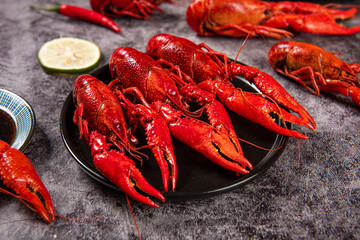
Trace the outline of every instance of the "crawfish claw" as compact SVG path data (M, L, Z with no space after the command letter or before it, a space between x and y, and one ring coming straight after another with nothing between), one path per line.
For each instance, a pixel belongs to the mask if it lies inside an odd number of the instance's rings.
M15 193L15 194L0 188L0 192L9 194L15 197L25 204L29 203L42 217L46 222L50 223L54 221L55 215L53 204L50 196L46 188L42 182L33 166L26 156L20 151L11 147L5 142L0 140L0 178L6 187L11 188Z
M169 184L170 181L172 191L175 191L177 179L177 167L170 132L166 123L165 119L157 115L156 111L152 109L139 91L135 88L129 88L127 89L123 89L124 92L129 93L133 93L137 95L140 101L142 101L144 105L138 104L134 104L127 99L122 91L116 91L116 94L120 100L127 106L127 112L129 123L136 126L139 121L146 131L147 141L148 147L152 152L160 168L165 192L168 192Z
M355 103L359 106L360 106L360 88L355 86L351 86L349 89L349 94Z
M97 169L108 179L127 194L130 197L137 201L152 207L159 207L148 197L140 194L135 188L135 187L139 189L143 192L149 195L159 199L164 202L165 200L162 194L148 183L143 176L132 160L124 155L123 153L115 150L109 150L110 144L106 142L106 137L100 134L96 131L92 131L90 137L90 145L94 163Z
M249 92L245 92L235 88L231 85L223 83L217 80L209 80L201 83L198 85L202 88L212 92L216 92L219 98L229 109L251 121L256 123L274 132L287 136L303 139L307 139L308 137L298 132L281 127L275 123L270 114L271 113L277 114L283 121L305 126L313 130L315 128L308 122L303 119L289 113L284 110L277 105L269 101L258 94Z
M236 146L228 134L224 134L219 132L212 126L196 119L184 116L180 111L174 109L166 103L154 102L152 104L153 108L160 112L160 113L166 120L172 135L179 140L204 156L216 164L229 170L245 174L249 173L248 169L252 170L252 165L242 154L241 150L237 149Z
M147 140L149 147L153 153L160 167L162 173L163 179L164 190L168 192L169 178L170 182L172 191L176 191L175 190L177 179L177 168L170 132L164 118L157 116L151 120L147 125L146 123L146 128ZM170 170L170 177L169 174L169 168Z
M296 100L292 98L286 90L274 79L268 74L263 72L259 72L257 76L253 80L255 84L260 90L263 93L268 97L274 101L291 110L299 114L301 118L305 120L306 122L311 123L306 125L308 127L312 130L315 130L317 126L315 122L311 116Z
M290 95L275 79L268 74L260 71L256 68L235 63L232 63L231 66L233 69L233 74L239 74L241 75L250 82L253 82L260 91L267 97L272 101L278 103L287 108L299 114L301 118L311 124L306 125L312 130L316 130L316 123L308 112L294 99Z
M171 123L169 126L172 133L175 137L195 150L202 154L210 160L219 165L227 169L244 174L250 173L246 168L251 170L252 166L250 162L235 148L234 143L230 140L229 136L219 133L211 126L192 118L182 118L175 123ZM226 158L222 157L226 155Z
M296 116L289 113L281 108L277 105L256 94L251 93L247 92L242 92L242 94L249 107L252 108L251 112L247 112L247 110L236 108L236 102L229 104L229 108L236 111L241 111L241 115L239 112L238 114L271 130L274 132L287 136L302 139L307 139L308 137L296 131L281 127L275 123L273 119L270 114L272 113L278 115L281 120L283 121L305 126L313 130L314 130L313 126L308 122Z

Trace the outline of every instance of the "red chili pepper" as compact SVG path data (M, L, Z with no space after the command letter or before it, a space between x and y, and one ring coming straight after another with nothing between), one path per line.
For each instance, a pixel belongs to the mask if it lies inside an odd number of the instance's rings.
M116 32L121 32L121 30L116 24L116 23L107 17L99 13L83 8L71 5L61 4L61 5L51 8L45 8L33 6L36 9L44 10L49 11L54 11L58 12L63 15L73 18L75 18L84 20L92 22L106 27L111 29Z

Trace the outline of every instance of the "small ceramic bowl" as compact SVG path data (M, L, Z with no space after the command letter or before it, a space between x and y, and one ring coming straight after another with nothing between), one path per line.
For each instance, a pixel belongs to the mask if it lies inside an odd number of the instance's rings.
M26 148L31 138L34 131L35 125L35 115L33 110L29 103L21 97L7 90L0 89L0 109L9 115L12 119L15 125L15 137L11 145L11 147L18 149L22 151Z

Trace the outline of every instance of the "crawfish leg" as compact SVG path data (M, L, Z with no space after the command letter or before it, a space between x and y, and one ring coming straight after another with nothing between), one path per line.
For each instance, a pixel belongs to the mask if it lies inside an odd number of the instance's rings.
M286 67L284 71L280 69L274 69L278 72L296 81L306 88L311 92L317 96L319 96L320 92L338 93L346 96L350 96L354 102L358 105L360 104L360 88L356 86L353 86L343 81L332 79L325 79L320 72L314 72L310 65L297 70L290 72L289 73ZM306 80L310 78L310 81ZM313 88L309 87L312 86Z
M79 127L80 135L80 137L81 139L84 134L84 136L87 142L88 141L89 135L88 122L82 118L83 114L84 107L83 103L80 103L75 110L74 114L73 119L74 124L78 126Z
M354 63L350 63L349 65L352 70L356 73L360 73L360 64Z
M20 200L24 200L32 206L42 217L46 222L50 223L54 221L55 215L53 204L50 196L46 188L42 182L33 166L25 155L20 151L11 147L6 143L0 140L0 179L4 181L5 186L12 189L18 196Z
M309 66L296 70L291 72L290 73L286 67L284 72L283 70L278 69L274 69L278 72L296 81L311 92L317 96L319 96L320 92L319 86L321 85L325 85L326 83L324 78L321 73L317 72L314 72L312 68ZM306 80L310 78L310 81Z

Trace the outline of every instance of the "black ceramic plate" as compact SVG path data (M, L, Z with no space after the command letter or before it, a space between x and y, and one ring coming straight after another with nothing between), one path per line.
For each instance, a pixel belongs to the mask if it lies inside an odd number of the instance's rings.
M178 177L176 191L163 193L167 199L184 199L209 196L231 190L249 182L263 173L272 165L281 154L285 148L288 138L270 131L233 113L229 110L229 114L231 118L238 137L265 148L278 150L269 151L263 150L245 143L241 143L245 157L252 163L253 169L249 174L242 176L216 165L190 148L173 138L173 142L178 168ZM85 172L98 181L116 190L120 190L98 172L92 162L89 148L84 139L79 139L79 132L77 127L72 121L75 108L72 98L72 93L70 93L63 106L60 119L60 129L62 138L68 150ZM150 184L159 190L163 189L160 171L158 166L150 151L143 150L149 156L149 160L144 160L142 166L138 166L141 171ZM107 83L111 80L107 64L90 74ZM246 91L257 91L255 87L251 85L244 79L238 77L234 84ZM140 142L145 145L145 137L141 129L137 133ZM282 124L278 118L277 120L278 124Z

